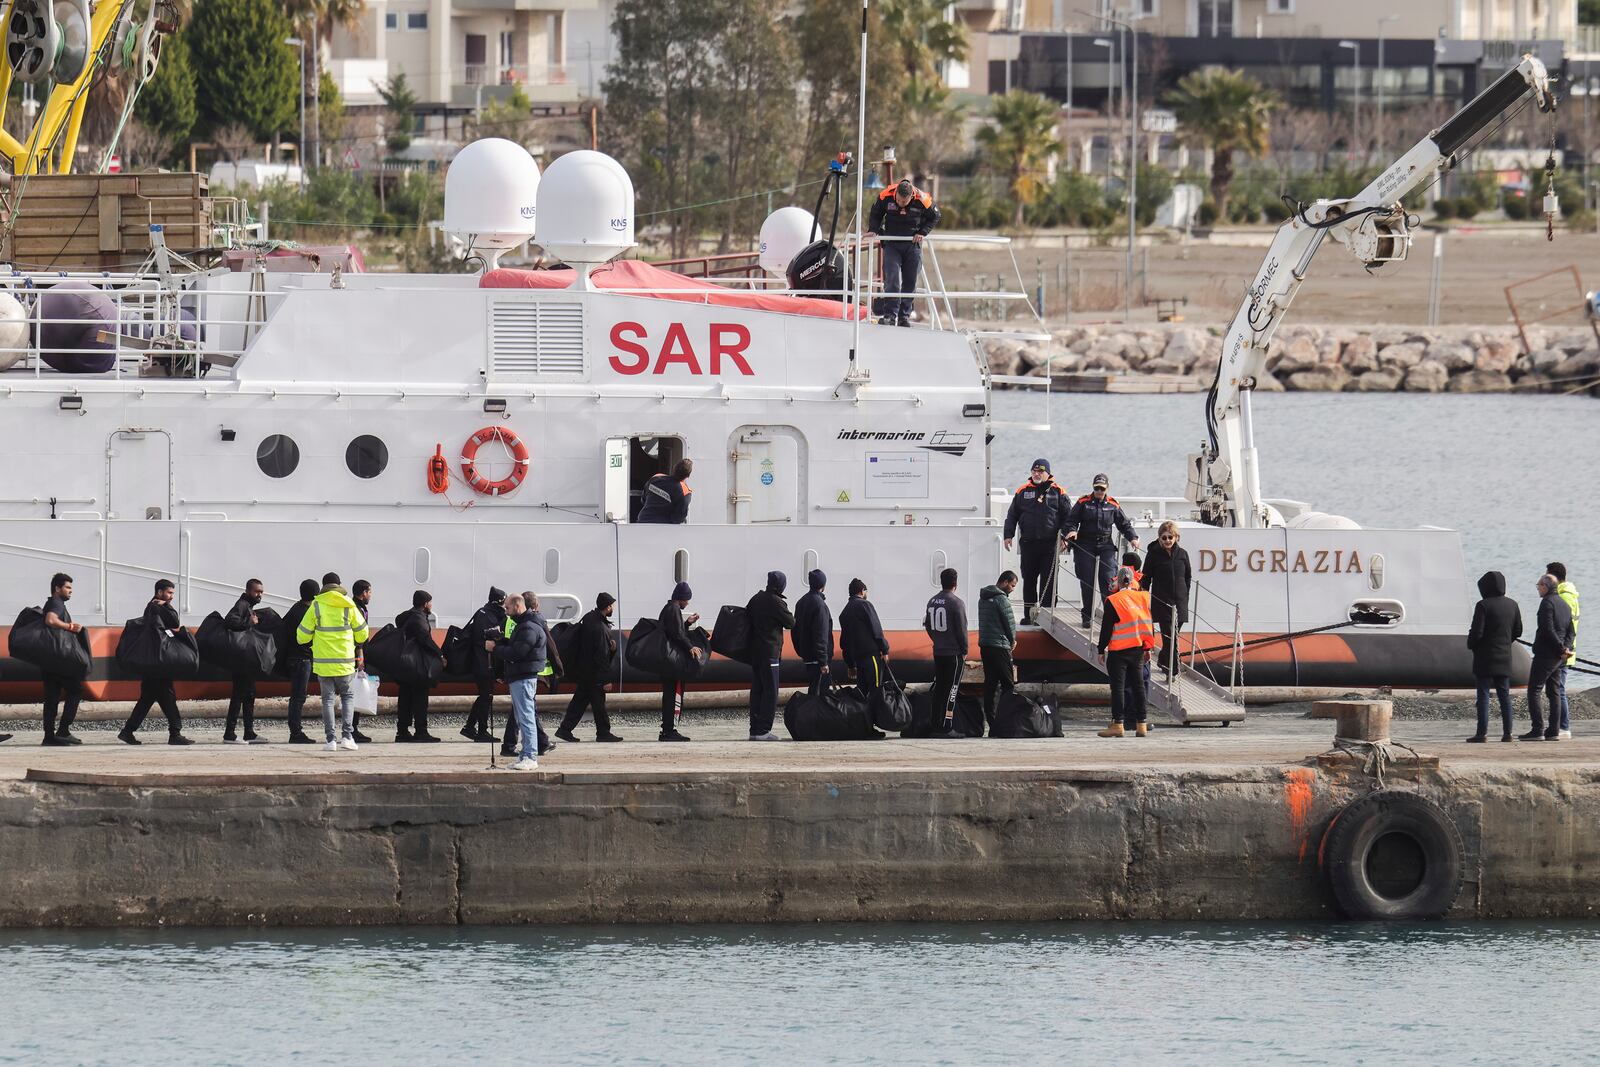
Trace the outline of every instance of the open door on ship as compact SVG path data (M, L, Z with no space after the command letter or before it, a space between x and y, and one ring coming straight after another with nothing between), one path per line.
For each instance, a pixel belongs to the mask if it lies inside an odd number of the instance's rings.
M615 437L606 439L604 481L604 508L608 519L624 522L635 521L642 507L644 487L649 478L659 473L669 473L684 455L684 442L680 437L637 435L629 437Z

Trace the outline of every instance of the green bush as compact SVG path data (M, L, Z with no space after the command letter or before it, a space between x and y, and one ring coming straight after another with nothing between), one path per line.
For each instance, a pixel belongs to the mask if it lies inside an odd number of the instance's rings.
M1436 199L1434 205L1434 216L1438 219L1450 219L1456 216L1456 202L1451 198L1441 196Z
M1211 226L1215 224L1218 214L1217 206L1214 200L1208 197L1202 201L1197 213L1197 219L1200 226Z
M1529 219L1531 212L1531 204L1532 194L1525 196L1519 196L1512 193L1506 193L1504 200L1504 212L1508 219L1519 221Z
M1276 224L1284 222L1290 217L1290 210L1287 204L1280 198L1268 199L1263 206L1262 213L1267 221Z
M1462 196L1455 199L1455 210L1457 217L1463 220L1470 220L1474 218L1485 209L1484 204L1474 196Z

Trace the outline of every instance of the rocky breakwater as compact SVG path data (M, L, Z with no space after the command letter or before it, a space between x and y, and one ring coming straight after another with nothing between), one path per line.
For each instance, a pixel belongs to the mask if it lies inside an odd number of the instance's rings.
M1279 332L1269 349L1266 372L1256 386L1262 391L1375 392L1565 392L1586 389L1600 396L1600 350L1593 331L1585 327L1531 328L1528 333L1531 351L1525 351L1515 330L1505 326L1357 327L1333 325L1290 325ZM1206 327L1094 325L1054 328L1051 342L986 341L985 347L991 374L1037 377L1089 374L1193 376L1209 385L1220 355L1223 329Z

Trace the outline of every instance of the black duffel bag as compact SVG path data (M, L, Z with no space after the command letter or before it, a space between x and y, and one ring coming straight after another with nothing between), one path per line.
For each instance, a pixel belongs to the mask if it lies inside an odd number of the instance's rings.
M736 605L725 605L720 608L711 635L710 650L726 658L749 665L750 661L750 647L751 629L747 609Z
M667 641L656 619L639 619L629 633L625 649L626 661L637 670L662 679L687 680L697 677L703 669L709 653L709 637L703 629L697 627L689 631L692 646L698 654L688 654Z
M87 630L80 630L77 634L45 626L43 609L30 606L22 610L10 630L8 648L9 656L31 664L47 675L80 680L87 677L92 663Z
M408 686L434 686L441 680L444 672L444 659L409 639L393 623L385 625L374 634L363 647L363 658L367 673Z
M443 674L453 677L468 677L473 675L473 655L467 631L460 626L450 625L447 630L445 638L441 646L444 655Z
M932 690L920 692L911 698L913 716L911 726L902 732L902 736L924 738L945 733L944 717L946 708L932 709ZM984 720L981 700L975 697L958 694L954 702L953 732L962 737L982 737L984 730Z
M914 717L911 697L885 665L886 675L881 686L872 693L871 707L873 720L878 729L892 733L901 733L911 726Z
M798 741L847 741L871 739L877 736L872 724L868 700L856 687L824 688L815 696L803 691L793 695L784 708L784 724L791 737Z
M205 664L222 670L230 675L260 680L274 676L278 658L278 635L282 630L282 621L274 610L266 608L256 608L257 626L241 631L230 630L221 614L214 611L205 618L195 632L201 661Z
M1063 736L1061 724L1054 708L1049 702L1029 697L1012 690L997 697L996 716L991 736L998 738L1042 738Z
M579 624L571 619L554 623L550 628L550 637L565 673L572 674L577 660L577 651Z
M116 663L125 671L140 678L169 679L190 679L198 676L201 665L198 643L194 634L182 628L171 631L159 626L150 624L141 616L126 621L115 652Z

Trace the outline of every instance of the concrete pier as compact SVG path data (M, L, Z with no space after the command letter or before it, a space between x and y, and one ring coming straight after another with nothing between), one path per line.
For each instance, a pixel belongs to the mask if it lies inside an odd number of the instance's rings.
M11 925L300 924L983 919L1297 919L1333 917L1332 899L1318 867L1318 845L1331 816L1375 784L1346 760L1329 757L1331 723L1260 715L1242 728L1159 729L1148 739L1097 740L1088 724L1068 723L1065 739L753 744L735 739L742 723L687 724L695 743L564 744L532 773L487 770L488 745L372 745L352 754L299 745L126 748L98 730L78 749L40 749L25 735L0 747L0 923ZM1465 845L1466 880L1451 914L1463 917L1592 917L1600 888L1600 740L1463 746L1457 722L1397 722L1395 736L1428 758L1387 769L1389 787L1420 790L1450 814Z

